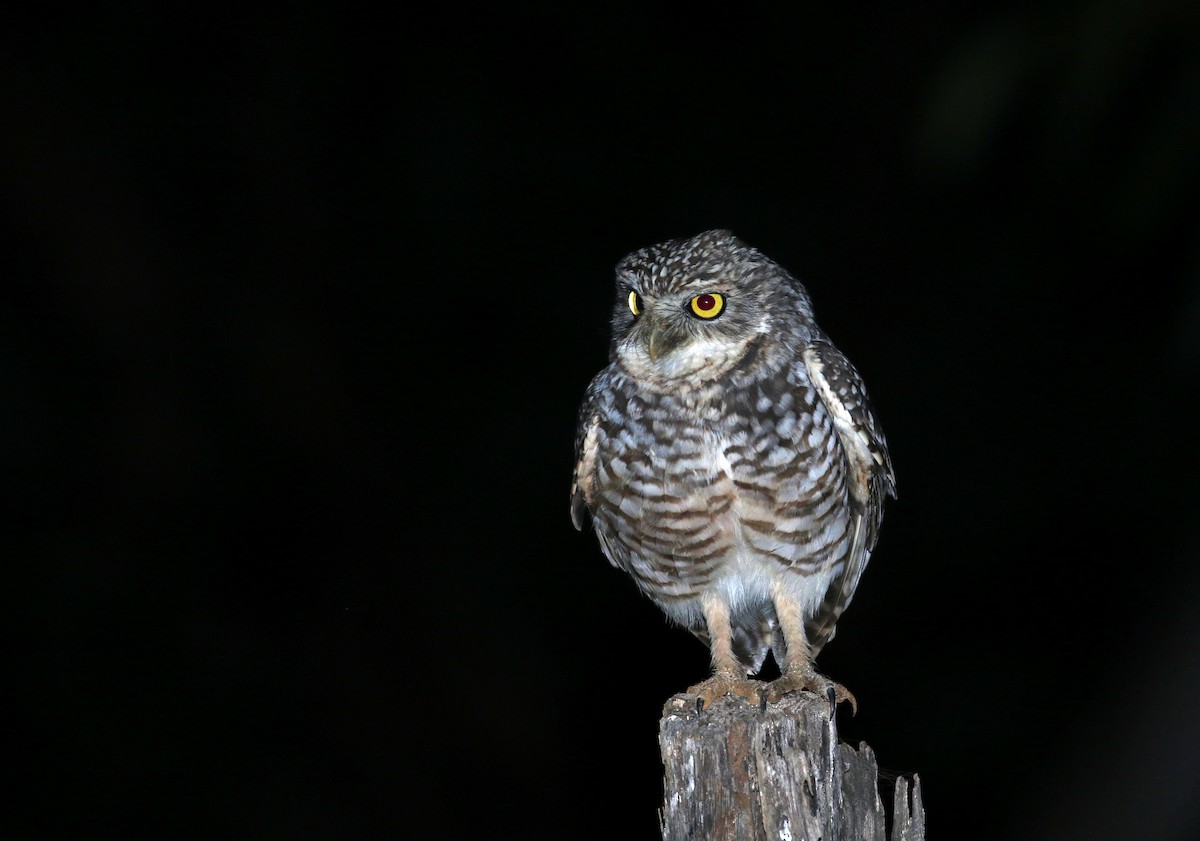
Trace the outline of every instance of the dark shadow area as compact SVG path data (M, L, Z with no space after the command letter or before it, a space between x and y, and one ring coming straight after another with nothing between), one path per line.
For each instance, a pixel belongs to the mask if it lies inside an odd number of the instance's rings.
M1200 679L1194 412L1200 344L1200 23L1186 3L1142 2L759 8L686 16L637 4L449 10L421 19L316 3L225 12L184 2L0 24L0 278L0 396L16 668L17 820L43 837L363 838L368 837L657 838L659 713L664 700L706 674L704 647L663 619L567 515L575 413L587 381L606 362L612 266L631 249L726 226L805 280L822 325L864 374L889 440L899 485L874 559L820 664L860 701L842 736L871 743L883 768L922 776L932 838L1185 841L1200 832L1200 729L1193 711Z

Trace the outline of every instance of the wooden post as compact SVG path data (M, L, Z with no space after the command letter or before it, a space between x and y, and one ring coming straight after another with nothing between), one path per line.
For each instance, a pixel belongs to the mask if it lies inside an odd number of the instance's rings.
M857 749L839 741L831 702L814 694L803 692L785 696L779 703L757 707L730 696L699 712L694 695L676 695L666 703L660 725L660 745L664 768L664 804L660 814L663 841L888 841L884 808L877 787L878 768L871 748L864 743ZM925 824L919 776L913 775L911 803L907 779L896 780L890 841L925 841Z

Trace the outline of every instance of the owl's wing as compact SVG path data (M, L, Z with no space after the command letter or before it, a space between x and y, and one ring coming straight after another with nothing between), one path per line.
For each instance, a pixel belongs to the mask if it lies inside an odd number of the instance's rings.
M596 407L600 378L596 377L589 386L580 408L575 439L575 452L576 462L572 478L571 493L571 517L576 530L582 530L591 506L593 474L597 444L598 422L598 414Z
M850 601L876 544L884 497L896 497L894 472L883 432L871 408L864 384L858 372L844 355L828 341L821 338L812 342L805 350L803 356L808 373L832 419L847 460L853 532L852 545L843 571L833 582L820 608L809 624L808 637L814 656L833 636L837 620Z

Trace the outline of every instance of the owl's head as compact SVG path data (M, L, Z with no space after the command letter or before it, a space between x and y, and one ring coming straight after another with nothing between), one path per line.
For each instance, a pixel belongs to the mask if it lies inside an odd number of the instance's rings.
M778 265L725 230L716 229L689 238L669 241L629 254L616 268L617 297L612 324L611 357L640 379L664 381L712 379L730 370L750 351L753 341L764 336L786 339L808 330L812 317L810 300L802 285Z

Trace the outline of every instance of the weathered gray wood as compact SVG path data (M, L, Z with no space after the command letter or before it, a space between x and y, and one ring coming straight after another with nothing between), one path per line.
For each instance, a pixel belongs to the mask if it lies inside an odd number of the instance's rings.
M925 818L920 786L919 775L914 773L911 802L908 793L908 781L901 777L896 780L893 802L893 816L892 841L925 841Z
M693 695L676 695L665 705L660 726L660 745L664 766L664 804L660 814L663 841L803 841L887 841L885 812L877 787L878 770L872 750L865 743L856 748L839 742L830 702L810 693L794 693L771 705L756 707L730 696L699 712ZM913 778L911 804L907 779L896 781L891 841L924 841L924 815L918 775Z

